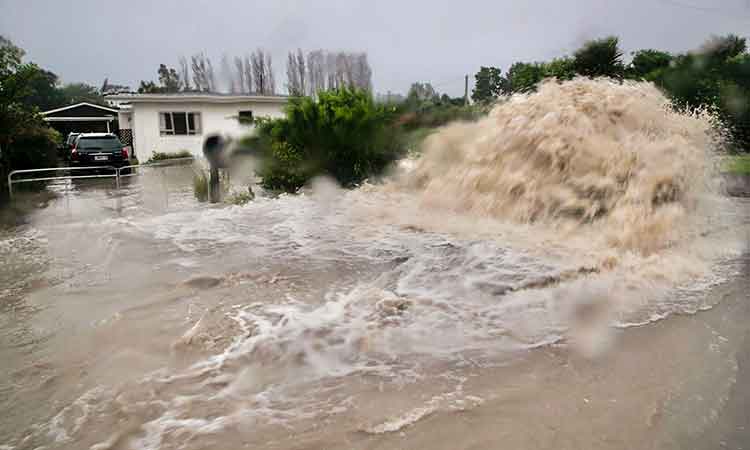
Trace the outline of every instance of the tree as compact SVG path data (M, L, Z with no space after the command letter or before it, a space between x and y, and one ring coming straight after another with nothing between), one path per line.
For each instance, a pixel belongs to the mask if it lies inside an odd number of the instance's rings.
M576 75L575 68L575 62L572 58L567 57L557 58L543 65L544 77L549 77L557 79L559 81L564 81L573 79Z
M40 74L40 70L36 65L22 62L24 51L15 45L8 39L0 35L0 148L5 162L4 166L8 167L7 161L8 148L14 137L26 128L41 125L37 110L26 103L26 98L33 93L32 83Z
M195 90L202 92L215 92L215 77L213 67L210 59L203 53L197 53L191 57L191 65L193 76L193 83L195 86Z
M307 65L309 94L312 96L317 96L317 94L325 90L326 76L326 69L325 64L326 58L324 50L317 50L308 53L307 58Z
M633 52L633 59L628 69L628 75L633 78L638 79L648 79L654 76L654 72L667 68L673 60L673 56L669 53L652 49L646 49Z
M514 93L524 93L533 91L536 87L538 83L542 81L547 75L547 69L545 65L541 63L529 63L517 62L511 66L507 74L508 83L510 91Z
M100 91L102 95L110 93L130 92L130 87L125 85L121 85L110 83L108 78L105 78Z
M440 101L440 97L439 95L430 83L423 83L417 82L412 84L407 94L406 103L409 109L415 110L427 107Z
M55 157L56 141L60 135L48 128L42 120L36 106L29 104L28 97L35 94L34 84L41 79L47 84L50 79L50 72L43 72L36 64L22 62L24 51L0 35L0 171L4 176L6 171L18 168L32 168L52 165Z
M361 182L368 177L379 174L400 155L403 147L399 144L397 130L392 124L395 118L390 107L375 102L369 92L344 88L337 91L319 92L317 101L309 97L297 97L292 99L287 107L285 119L265 120L258 121L260 143L252 146L260 149L265 155L260 172L265 187L272 189L296 190L315 176L325 174L331 176L344 186L351 186Z
M275 91L275 77L272 65L272 59L270 53L265 52L263 49L255 49L257 50L250 55L250 62L252 69L252 79L254 83L254 90L257 94L266 95L274 95Z
M61 90L70 103L86 102L96 104L105 105L107 104L100 92L96 87L83 83L70 83L63 86Z
M182 89L183 85L182 81L177 71L173 68L169 68L164 64L160 64L159 68L157 72L159 81L163 89L163 92L170 93L174 93L178 92Z
M157 85L152 81L147 81L141 80L137 92L140 94L151 94L162 93L164 92L162 87Z
M179 60L180 68L180 78L183 83L183 91L190 92L192 88L190 80L190 75L188 61L183 55Z
M300 77L300 70L298 60L294 52L288 52L286 71L287 77L287 90L291 96L301 96L305 94L304 87L304 74Z
M64 106L68 104L68 100L63 91L59 89L57 75L49 71L43 69L39 69L36 75L29 82L30 94L24 98L24 103L29 107L35 107L42 111L56 108Z
M667 67L654 71L650 77L659 86L665 90L676 106L690 109L705 107L717 111L725 126L731 133L736 147L746 149L750 144L750 106L747 101L750 97L750 57L747 53L746 40L732 35L722 37L712 37L697 51L674 56Z
M611 37L589 41L583 45L583 47L576 51L574 55L574 66L575 72L581 75L593 78L598 77L608 77L618 79L622 79L625 71L625 67L622 59L623 55L619 47L619 39L613 36Z
M705 57L713 59L719 62L726 61L732 58L745 53L747 50L747 42L745 38L741 38L733 34L723 36L712 36L703 44L698 53Z
M472 99L476 102L489 102L497 98L503 93L504 81L503 81L501 69L494 67L486 67L482 66L475 76L475 86L472 91Z

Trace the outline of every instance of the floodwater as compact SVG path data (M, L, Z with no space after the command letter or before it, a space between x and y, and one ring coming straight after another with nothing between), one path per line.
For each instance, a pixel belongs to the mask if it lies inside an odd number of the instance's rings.
M494 145L510 145L504 156L531 144L565 154L565 145L548 146L525 133L551 133L561 143L567 138L549 122L541 129L506 131L519 139L491 135L493 119L503 121L503 109L478 124L447 129L427 146L437 147L383 183L344 191L322 178L301 195L263 196L244 206L198 204L192 197L190 167L147 170L116 190L110 180L51 184L46 195L25 194L4 211L0 240L0 449L473 449L497 448L572 449L742 448L749 436L747 423L750 277L746 244L750 229L750 202L723 197L711 182L690 184L685 175L710 178L703 157L681 154L706 144L690 137L702 119L668 118L670 126L654 124L650 89L642 93L635 105L652 125L627 131L627 143L639 143L634 158L620 158L614 145L590 174L554 175L572 166L559 157L533 159L518 155L493 166ZM606 89L624 123L630 120L618 87L578 81L575 91ZM673 163L650 172L666 156L646 144L677 139ZM527 192L516 190L517 180L487 174L514 164L527 180ZM568 187L572 179L598 186L595 203L582 205L591 189ZM557 109L565 111L566 87L545 87L540 94L560 97ZM535 113L554 121L533 99L523 98L531 121ZM592 147L573 137L595 162L601 138ZM565 127L596 128L595 119L578 126L562 116ZM615 176L628 189L610 189L606 177ZM454 161L446 145L471 157ZM601 113L579 104L592 119ZM650 208L638 199L647 195Z

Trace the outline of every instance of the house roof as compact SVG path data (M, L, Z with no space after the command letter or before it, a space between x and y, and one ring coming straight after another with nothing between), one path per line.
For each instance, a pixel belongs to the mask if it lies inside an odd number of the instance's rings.
M41 114L45 116L48 115L83 107L87 107L94 108L105 112L117 114L118 110L116 109L110 108L86 102L81 102L76 104L75 104L42 112ZM72 115L75 116L75 114Z
M119 94L107 96L108 99L130 103L213 103L217 104L253 102L258 103L285 103L289 100L287 96L244 95L230 94L204 93L171 93L169 94Z

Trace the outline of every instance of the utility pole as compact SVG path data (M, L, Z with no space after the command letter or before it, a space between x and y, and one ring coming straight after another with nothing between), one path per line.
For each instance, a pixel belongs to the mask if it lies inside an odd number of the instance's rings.
M464 101L464 105L467 106L469 102L468 101L468 88L469 78L468 73L465 77L465 90Z

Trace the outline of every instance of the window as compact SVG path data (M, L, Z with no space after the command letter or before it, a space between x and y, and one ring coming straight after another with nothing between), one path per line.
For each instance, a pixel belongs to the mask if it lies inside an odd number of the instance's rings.
M245 110L247 111L239 111L238 119L241 125L249 125L253 123L253 112L249 110Z
M201 132L201 118L200 113L192 112L163 112L159 114L160 122L160 135L199 135Z
M97 137L88 137L84 136L78 139L77 148L80 150L120 150L123 146L119 139L115 136Z

